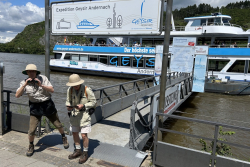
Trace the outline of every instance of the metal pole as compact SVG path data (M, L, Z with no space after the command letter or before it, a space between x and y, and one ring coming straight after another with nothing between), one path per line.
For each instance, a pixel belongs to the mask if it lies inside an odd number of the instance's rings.
M3 64L4 63L0 62L0 136L2 136L3 132L3 121L2 123L3 119L2 121L3 106L3 75L4 69Z
M215 163L214 165L215 162L216 156L217 138L218 139L219 126L217 125L215 125L214 140L212 154L212 162L211 167L214 167Z
M161 73L160 90L160 96L158 112L162 113L164 112L165 94L167 74L169 49L170 34L171 26L171 18L172 10L173 0L168 0L167 3L166 17L165 28L164 45L163 52L162 69ZM162 126L163 117L161 115L159 118L159 127L163 127ZM160 132L158 132L158 140L162 141L162 136ZM163 3L162 5L164 5Z
M50 0L45 0L45 74L50 81L50 68L49 64L50 60L50 40L49 23L49 16L50 4ZM45 124L46 132L50 132L49 126L47 125L47 121L45 121ZM41 127L41 122L39 123L40 125Z

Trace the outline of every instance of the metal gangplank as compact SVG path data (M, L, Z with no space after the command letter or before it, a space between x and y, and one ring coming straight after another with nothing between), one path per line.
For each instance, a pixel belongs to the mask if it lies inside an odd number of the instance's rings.
M152 134L152 129L143 126L150 124L154 120L150 119L153 112L150 106L152 102L152 97L157 94L159 94L160 88L159 84L161 78L159 77L151 77L132 81L124 83L101 88L94 90L95 96L97 97L98 105L94 114L91 116L92 120L92 132L89 133L90 143L89 147L94 149L90 153L91 157L103 160L125 166L129 166L133 167L140 166L147 154L141 151L145 144ZM0 127L3 131L11 127L11 130L14 130L27 133L29 124L29 115L22 115L14 112L10 112L10 105L13 104L18 105L18 103L12 102L10 100L10 95L16 92L13 91L1 89L1 95L5 97L6 101L2 100L1 105L3 114L3 118L0 123ZM181 84L181 95L182 99L186 99L191 93L191 88L192 78L189 74L179 73L168 73L166 90L176 84ZM144 108L144 111L137 115L134 109L131 113L131 107L136 100L137 102L136 106ZM39 142L49 145L53 141L48 134L46 138L41 138ZM73 143L73 136L68 136L69 143ZM71 152L75 149L72 144L68 150ZM61 144L52 143L55 146L61 148ZM3 75L1 75L1 85L3 85ZM49 135L58 135L60 134L53 133ZM38 136L40 136L40 129L38 132ZM27 104L19 104L23 106ZM140 99L146 99L143 101Z

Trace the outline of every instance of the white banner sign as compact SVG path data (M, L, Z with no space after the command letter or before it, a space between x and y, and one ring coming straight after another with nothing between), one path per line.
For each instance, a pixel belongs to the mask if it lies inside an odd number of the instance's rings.
M192 72L193 68L194 56L194 47L183 47L179 46L179 47L174 46L172 49L172 53L170 65L171 72L184 72L188 73Z
M195 62L193 78L193 84L192 91L195 92L204 92L205 80L207 64L207 56L205 55L196 55Z
M171 59L170 66L171 72L183 72L188 73L192 72L193 69L194 53L196 42L196 38L190 37L174 37L173 40L172 54Z
M156 49L155 64L155 76L160 75L161 75L162 65L163 48L163 45L156 45Z
M173 46L195 46L196 44L196 38L190 37L174 37L173 40Z
M208 55L208 46L195 46L195 55Z
M98 35L117 35L119 34L124 35L143 34L148 35L159 34L160 30L161 0L111 0L107 1L88 1L60 3L52 3L52 33L55 34L57 33L62 34L70 34L75 33L75 34Z

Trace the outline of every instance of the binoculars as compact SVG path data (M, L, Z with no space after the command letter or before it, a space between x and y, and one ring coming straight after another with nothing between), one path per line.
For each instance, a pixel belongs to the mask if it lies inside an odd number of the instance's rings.
M30 80L26 83L37 83L39 82L34 79L31 80ZM27 80L26 78L25 81Z

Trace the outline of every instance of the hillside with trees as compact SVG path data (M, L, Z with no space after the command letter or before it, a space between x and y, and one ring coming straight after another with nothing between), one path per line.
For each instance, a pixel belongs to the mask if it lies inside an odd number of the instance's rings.
M187 22L184 22L184 18L189 17L202 16L206 15L210 15L215 12L220 12L225 15L230 15L232 18L231 23L239 25L245 30L250 29L250 0L244 0L246 1L241 1L234 3L230 3L220 9L219 7L214 8L209 4L204 4L204 3L197 5L195 4L191 6L187 6L186 8L176 9L173 12L172 11L175 23L175 26L185 26ZM37 23L26 26L24 30L20 33L10 42L3 44L0 43L0 52L16 53L37 54L45 54L45 21ZM63 42L65 37L68 39L66 40L71 42L76 41L80 43L88 43L89 39L85 38L82 36L50 36L50 53L52 54L53 48L57 41L59 42Z
M35 54L45 54L45 21L37 23L26 26L24 30L21 33L17 34L15 38L10 42L3 44L0 43L0 52L16 53ZM66 39L67 37L67 41L77 41L80 43L84 43L89 41L89 39L83 38L85 37L79 35L77 36L54 36L50 35L50 52L52 55L53 48L57 42L63 43L65 37Z

